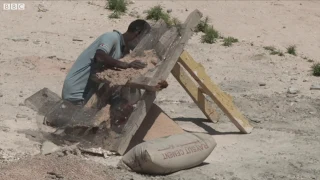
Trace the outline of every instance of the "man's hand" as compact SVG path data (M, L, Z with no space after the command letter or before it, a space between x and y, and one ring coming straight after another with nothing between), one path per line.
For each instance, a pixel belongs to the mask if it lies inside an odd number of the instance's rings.
M140 60L136 60L130 63L129 64L130 69L131 68L138 69L142 69L146 67L147 65L147 64L140 61Z

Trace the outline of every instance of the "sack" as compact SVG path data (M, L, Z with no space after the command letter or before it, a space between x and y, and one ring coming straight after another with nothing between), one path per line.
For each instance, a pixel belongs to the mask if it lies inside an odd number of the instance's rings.
M160 175L172 173L177 171L194 167L201 164L211 153L216 146L216 142L210 135L199 133L182 133L144 142L136 146L129 151L123 156L122 161L134 171L140 173L155 174Z

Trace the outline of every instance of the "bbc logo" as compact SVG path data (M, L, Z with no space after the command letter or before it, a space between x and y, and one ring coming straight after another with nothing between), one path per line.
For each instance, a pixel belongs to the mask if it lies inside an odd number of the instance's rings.
M25 10L25 4L23 3L4 3L3 6L3 10Z

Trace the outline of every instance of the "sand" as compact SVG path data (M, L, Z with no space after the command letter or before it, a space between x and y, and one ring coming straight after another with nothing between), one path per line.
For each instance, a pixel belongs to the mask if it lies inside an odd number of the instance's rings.
M0 179L17 180L21 180L22 179L26 180L39 179L73 179L84 180L91 179L104 180L106 179L111 180L115 179L114 175L107 171L107 168L91 163L80 158L74 155L62 156L61 157L56 154L52 155L46 156L38 156L31 158L25 159L17 163L14 163L7 165L1 167Z
M112 13L104 8L104 1L93 1L89 4L85 1L26 1L26 11L0 11L0 62L1 66L0 75L0 163L17 161L39 153L44 134L39 133L36 118L36 113L23 105L23 100L44 87L46 87L60 95L66 73L80 53L100 35L114 29L124 32L128 24L136 18L127 15L134 11L145 17L144 11L155 5L160 4L166 9L172 9L172 15L183 22L190 12L197 8L211 19L210 23L224 36L233 36L241 41L230 47L223 47L221 40L214 44L202 44L200 40L202 33L194 34L185 48L197 61L204 65L206 71L215 83L232 96L237 106L250 121L255 128L251 135L242 135L221 111L221 120L216 124L209 122L188 95L171 75L168 80L169 86L158 94L156 103L186 131L209 133L217 140L217 147L207 159L205 165L164 177L159 177L155 179L205 179L234 179L253 180L282 179L286 180L307 179L318 179L320 162L320 130L320 111L319 107L320 91L310 90L311 84L319 84L319 78L310 75L310 68L313 63L320 62L320 32L320 3L316 1L147 1L136 1L128 6L128 14L118 19L110 20L107 16ZM262 47L273 46L285 52L287 47L293 44L297 46L297 56L286 54L282 57L272 55ZM93 157L86 157L102 166L116 165L120 157L112 157L108 159ZM151 179L156 177L143 176L125 171L123 173L135 179ZM293 87L300 91L296 94L288 94L287 89ZM38 12L38 4L42 4L48 11ZM112 168L107 170L118 174ZM73 41L74 37L83 41ZM311 58L314 62L307 61ZM19 41L16 39L28 39Z
M140 57L136 57L134 58L129 55L121 59L123 61L129 63L135 60L139 60L146 64L146 67L142 69L135 69L131 68L125 69L120 69L116 70L110 69L105 70L102 72L97 73L94 75L99 80L97 81L103 82L110 83L110 87L120 85L124 85L129 81L142 75L149 71L150 69L154 68L157 62L158 62L158 58L154 50L147 50L149 51L144 51L144 55Z

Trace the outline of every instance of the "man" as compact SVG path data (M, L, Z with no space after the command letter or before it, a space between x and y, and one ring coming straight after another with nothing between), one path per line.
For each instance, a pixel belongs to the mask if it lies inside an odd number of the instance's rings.
M117 68L124 69L131 68L140 69L147 66L140 61L136 60L130 63L123 62L118 59L120 59L134 49L137 44L144 34L150 30L151 28L149 24L146 21L138 19L130 23L126 32L123 34L115 30L112 32L108 32L103 34L99 37L86 49L82 52L75 62L67 75L63 86L62 95L62 99L66 100L76 105L84 105L88 99L90 95L89 93L98 88L99 84L95 82L90 79L90 75L94 72L98 71L105 68Z

